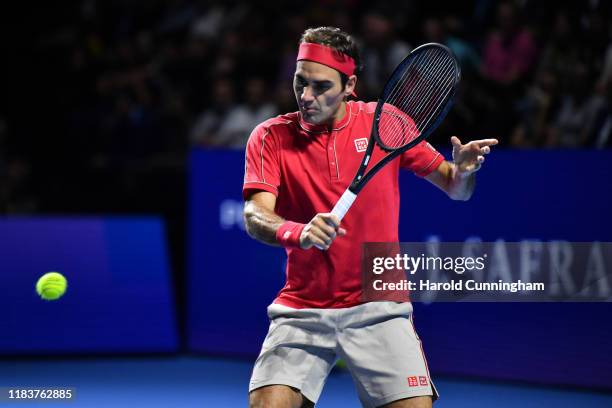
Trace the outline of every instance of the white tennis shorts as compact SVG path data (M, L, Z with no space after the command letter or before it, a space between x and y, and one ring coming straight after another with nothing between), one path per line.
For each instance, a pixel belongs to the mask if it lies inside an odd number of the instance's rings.
M281 384L296 388L310 401L317 402L327 377L339 357L345 361L355 383L359 397L364 407L377 407L400 399L431 395L434 401L439 397L430 376L421 343L415 331L412 319L412 307L411 303L379 302L371 302L352 307L339 309L296 309L274 303L268 307L268 315L271 321L268 333L254 367L249 387L249 392L264 386Z

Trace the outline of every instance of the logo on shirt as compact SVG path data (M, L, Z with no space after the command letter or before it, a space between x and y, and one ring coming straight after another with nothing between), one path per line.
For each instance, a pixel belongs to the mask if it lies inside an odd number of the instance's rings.
M407 376L408 384L411 387L423 386L427 386L428 384L428 380L426 376L409 376L408 378Z
M357 139L354 141L357 153L358 152L363 152L367 150L368 143L368 139L366 138L359 138L361 139Z

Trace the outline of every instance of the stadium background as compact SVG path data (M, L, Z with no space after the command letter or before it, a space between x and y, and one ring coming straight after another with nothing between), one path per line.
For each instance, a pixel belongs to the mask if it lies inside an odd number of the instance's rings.
M149 392L159 383L184 393L173 402L180 406L242 406L249 370L267 328L265 308L283 283L283 252L251 241L243 231L240 193L243 165L243 147L251 129L266 117L296 109L290 84L299 33L309 26L336 25L356 35L362 45L366 67L357 86L360 99L373 100L390 69L412 47L431 40L448 44L460 58L464 75L457 104L431 142L447 154L451 133L467 139L496 136L502 142L479 174L477 194L468 203L455 203L409 174L402 175L402 209L424 215L417 220L401 218L401 240L526 240L611 241L612 52L610 7L606 2L496 1L418 2L315 1L307 6L278 2L252 3L233 1L86 1L21 6L3 15L2 39L5 61L0 108L0 266L2 280L0 306L9 313L0 326L0 386L78 384L80 406L126 406L140 400L163 406L170 395ZM435 377L441 378L442 406L459 406L467 395L484 403L502 392L509 404L533 399L546 406L576 398L584 406L609 406L612 387L611 333L608 304L417 305L416 320ZM35 278L50 270L59 270L69 278L69 294L57 303L42 303L33 293ZM352 388L345 372L330 379L328 400L320 406L336 406L333 396ZM104 378L104 372L119 373L114 382Z

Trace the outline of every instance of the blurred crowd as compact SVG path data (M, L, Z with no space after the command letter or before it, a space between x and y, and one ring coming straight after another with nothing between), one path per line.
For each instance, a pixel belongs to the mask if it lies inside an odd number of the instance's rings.
M521 148L604 148L612 146L612 23L609 3L602 1L507 1L475 0L449 3L441 0L417 1L314 0L308 4L282 1L188 0L82 0L49 5L28 17L26 25L15 23L15 38L9 38L20 57L12 61L14 73L7 83L10 102L0 106L0 209L7 213L45 211L73 212L146 211L183 212L185 170L190 146L241 148L255 125L274 115L297 110L291 84L298 40L305 27L335 25L354 35L361 45L365 69L359 78L357 92L362 100L375 100L390 71L413 47L432 41L447 44L460 60L463 76L455 107L434 137L434 145L445 148L452 133L466 138L498 137L505 146Z

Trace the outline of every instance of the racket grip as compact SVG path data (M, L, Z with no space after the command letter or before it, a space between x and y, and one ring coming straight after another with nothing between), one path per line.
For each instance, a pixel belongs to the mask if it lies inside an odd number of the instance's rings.
M352 205L355 200L357 195L348 189L347 189L340 198L332 210L331 213L337 216L339 219L341 221ZM315 244L318 249L323 250L323 248Z
M341 221L352 205L355 200L357 195L348 189L344 193L340 198L332 210L331 213L337 216Z

